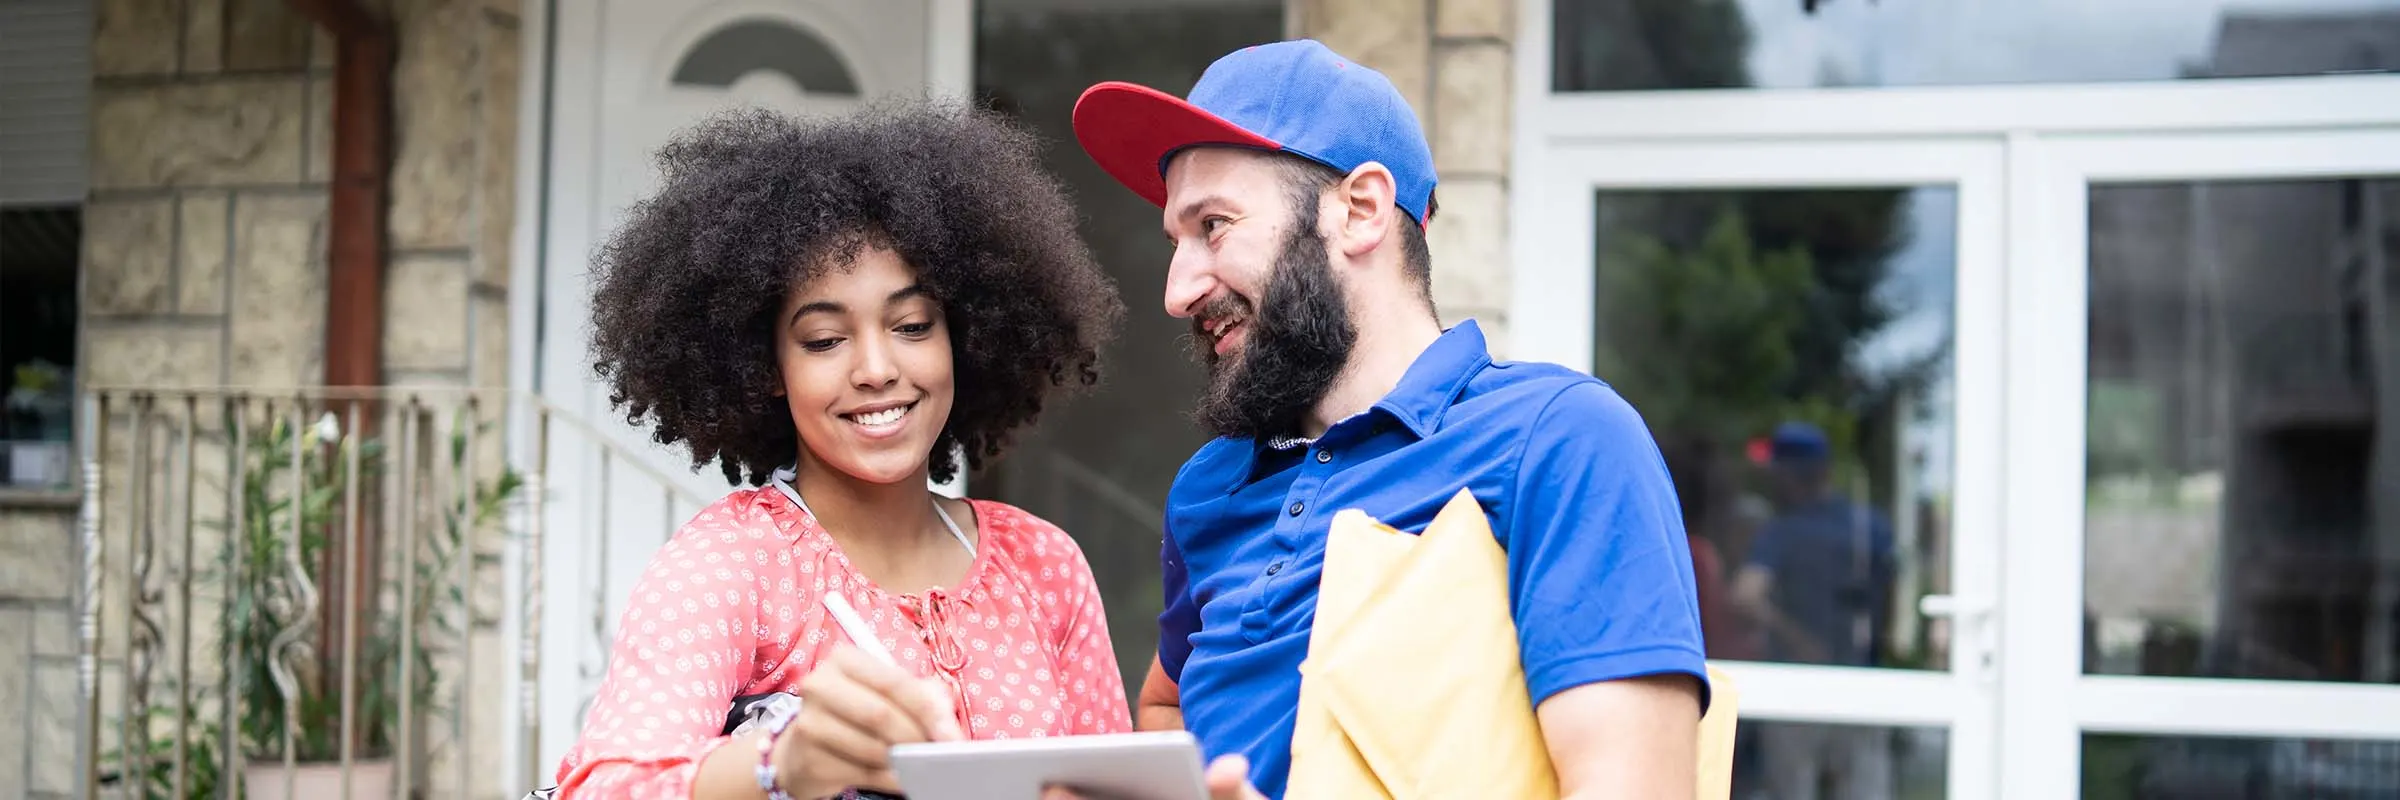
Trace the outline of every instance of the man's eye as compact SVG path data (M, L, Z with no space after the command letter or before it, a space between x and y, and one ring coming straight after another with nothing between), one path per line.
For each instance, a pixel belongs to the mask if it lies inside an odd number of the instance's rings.
M841 343L842 339L838 338L826 338L801 342L801 347L810 352L826 352Z
M1201 225L1204 234L1213 235L1221 226L1230 222L1228 218L1217 216L1212 216L1203 219Z

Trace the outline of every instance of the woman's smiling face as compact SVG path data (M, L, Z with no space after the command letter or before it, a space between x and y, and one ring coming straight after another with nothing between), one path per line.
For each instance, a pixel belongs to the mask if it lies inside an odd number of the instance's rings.
M932 449L950 415L954 396L953 351L941 304L917 282L916 270L889 248L864 244L847 269L830 268L814 280L795 287L784 300L777 333L781 386L804 453L831 470L877 485L924 478Z

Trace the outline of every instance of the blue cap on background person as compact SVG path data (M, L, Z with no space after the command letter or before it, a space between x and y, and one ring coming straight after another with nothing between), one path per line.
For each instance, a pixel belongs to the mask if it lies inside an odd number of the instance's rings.
M1164 172L1170 158L1185 148L1201 145L1228 145L1291 153L1325 165L1345 174L1370 161L1382 164L1394 177L1397 205L1424 226L1436 184L1432 153L1417 117L1394 85L1382 74L1340 56L1317 41L1303 39L1246 47L1218 59L1205 71L1185 100L1131 82L1104 82L1086 89L1073 110L1073 127L1084 150L1110 175L1156 206L1165 204Z
M1770 451L1773 462L1780 464L1820 464L1830 459L1831 453L1830 441L1823 431L1813 424L1797 421L1788 421L1778 426L1770 438Z

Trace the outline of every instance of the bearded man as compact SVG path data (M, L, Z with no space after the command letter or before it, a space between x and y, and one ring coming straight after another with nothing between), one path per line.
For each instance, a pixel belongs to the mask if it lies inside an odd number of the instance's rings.
M1130 83L1104 83L1086 90L1072 119L1081 145L1110 175L1163 209L1165 235L1174 247L1163 303L1168 314L1187 319L1211 378L1194 416L1216 436L1183 465L1169 492L1161 557L1165 598L1158 651L1140 694L1139 727L1189 729L1213 758L1209 779L1217 797L1280 797L1287 779L1303 657L1308 648L1329 524L1336 511L1355 507L1397 529L1420 532L1462 487L1481 503L1507 556L1511 603L1528 691L1563 793L1572 797L1688 797L1694 792L1696 727L1708 701L1700 618L1679 504L1659 450L1636 411L1604 382L1559 365L1495 362L1475 321L1443 329L1432 304L1425 227L1435 215L1433 161L1419 121L1386 77L1305 39L1246 48L1214 62L1185 100Z

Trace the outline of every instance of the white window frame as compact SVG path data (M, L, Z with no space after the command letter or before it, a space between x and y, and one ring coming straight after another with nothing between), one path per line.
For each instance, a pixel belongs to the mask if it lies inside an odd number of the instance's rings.
M1521 244L1536 254L1526 264L1537 277L1516 282L1512 358L1560 363L1587 372L1594 357L1596 205L1600 191L1701 188L1741 189L1950 187L1956 194L1953 392L1954 503L1950 515L1950 599L1960 607L1991 610L1998 593L2001 419L2002 214L2004 169L1999 143L1964 139L1860 140L1837 141L1625 143L1559 146L1546 153L1541 175L1520 186L1538 199L1516 211ZM1742 719L1942 728L1949 730L1949 797L1985 798L1995 779L1997 708L1996 620L1989 614L1965 614L1956 619L1949 649L1952 671L1921 671L1748 662L1719 663L1738 686Z
M2006 698L2063 697L2063 701L2010 703L2018 712L2003 740L2008 775L2028 781L2024 796L2071 796L2080 778L2081 735L2085 733L2400 740L2400 686L2319 682L2084 675L2082 641L2085 571L2085 405L2088 389L2088 194L2091 184L2256 179L2297 180L2400 175L2400 114L2381 126L2193 132L2115 132L2019 138L2011 156L2022 166L2010 190L2025 201L2015 212L2027 221L2011 268L2010 397L2012 425L2025 433L2010 438L2009 506L2011 515L2006 607L2015 621L2006 633Z
M1992 458L1999 507L1956 509L1953 520L1962 530L1980 516L1998 527L2001 551L1998 773L1970 779L1953 772L1951 797L2074 797L2079 790L2082 732L2400 739L2400 687L2080 675L2081 671L2082 486L2085 320L2083 181L2109 181L2390 174L2381 160L2400 158L2400 146L2360 159L2354 147L2400 128L2400 75L2371 75L2042 85L1567 93L1551 92L1551 1L1517 0L1511 170L1511 354L1589 368L1593 330L1590 191L1579 204L1561 192L1559 174L1595 152L1670 158L1681 149L1723 144L1764 154L1805 142L1865 147L1933 142L1985 142L2002 148L2005 206L1993 221L1968 219L1962 190L1961 241L1976 224L2001 224L2006 246L2003 272L1993 285L2006 299L1997 337L1978 343L1960 303L1959 358L1989 347L2007 378L1987 395L2003 405L1998 430L1978 433L1961 407L1958 481L1972 481L1967 464ZM1742 665L1737 677L1775 693L1820 687L1842 692L1763 711L1830 721L1901 720L1858 711L1880 693L1916 695L1907 676L1868 673L1872 683L1846 687L1799 667ZM1792 185L1773 159L1709 150L1720 162L1685 172L1679 185ZM1960 403L1975 395L1961 374ZM1973 276L1960 265L1962 299Z

